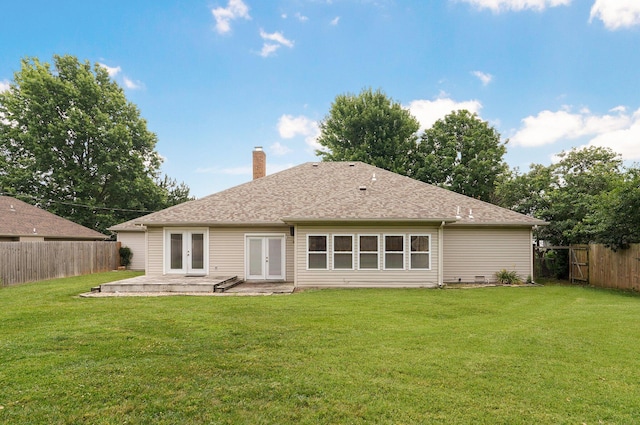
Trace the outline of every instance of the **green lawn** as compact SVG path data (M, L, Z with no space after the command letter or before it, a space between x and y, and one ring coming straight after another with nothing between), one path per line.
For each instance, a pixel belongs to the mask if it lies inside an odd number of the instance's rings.
M425 424L640 424L640 297L619 292L564 286L443 290L333 290L309 291L286 296L250 297L161 297L81 298L76 295L109 280L130 276L125 271L0 288L0 423L15 424L319 424Z

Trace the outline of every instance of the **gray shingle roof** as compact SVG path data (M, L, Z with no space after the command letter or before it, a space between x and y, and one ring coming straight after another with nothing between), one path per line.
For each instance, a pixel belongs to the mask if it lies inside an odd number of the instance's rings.
M37 236L47 238L75 240L102 240L107 238L107 236L88 228L9 196L0 196L0 236L6 237Z
M199 199L174 206L131 221L148 225L264 225L300 222L351 221L367 222L390 221L454 222L458 224L531 226L545 224L545 222L481 201L360 162L321 162L303 164Z
M112 231L124 231L143 232L147 229L138 223L138 219L134 219L129 221L117 224L106 229Z

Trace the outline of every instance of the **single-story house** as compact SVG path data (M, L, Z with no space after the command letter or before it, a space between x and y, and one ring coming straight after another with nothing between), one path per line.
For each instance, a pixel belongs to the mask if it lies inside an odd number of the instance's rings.
M504 269L516 271L523 279L533 274L533 228L546 222L360 162L330 162L306 163L265 177L265 153L257 148L254 154L254 180L203 198L174 206L133 220L145 228L146 275L169 275L234 276L251 281L292 281L296 287L416 287L435 286L449 282L493 281L495 272Z
M146 268L146 229L144 225L136 224L136 220L131 220L110 227L106 230L116 232L118 242L120 242L122 247L128 247L132 253L131 262L129 266L130 270L144 271Z
M4 242L21 241L90 241L106 240L107 236L88 228L29 204L9 196L0 196L0 241Z

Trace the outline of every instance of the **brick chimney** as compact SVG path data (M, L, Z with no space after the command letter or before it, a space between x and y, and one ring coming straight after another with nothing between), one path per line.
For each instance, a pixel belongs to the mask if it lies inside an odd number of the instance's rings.
M266 155L261 146L256 146L253 152L253 180L266 176Z

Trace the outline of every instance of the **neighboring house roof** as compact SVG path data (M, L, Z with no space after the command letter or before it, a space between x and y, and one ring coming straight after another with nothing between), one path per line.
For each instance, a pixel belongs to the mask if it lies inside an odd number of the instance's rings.
M131 221L149 226L174 225L194 226L199 225L260 225L289 224L307 222L438 222L444 221L458 225L498 225L525 226L544 225L543 221L506 209L360 162L321 162L307 163L192 201L180 204Z
M0 196L0 237L21 237L34 236L53 239L84 240L103 240L107 238L105 235L29 204L12 197L6 196Z

